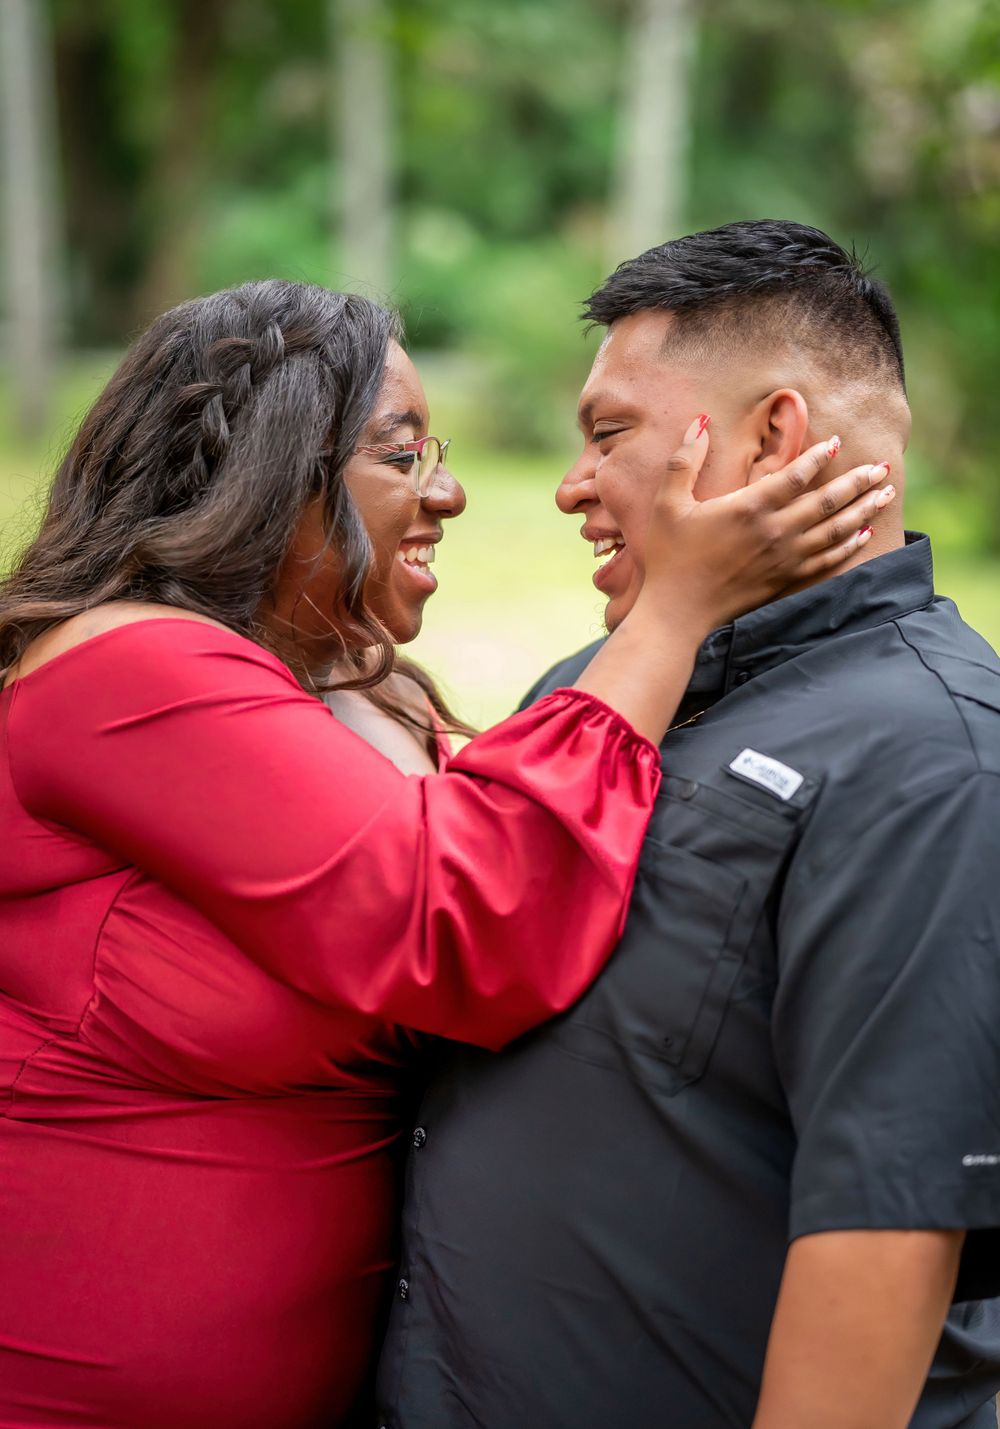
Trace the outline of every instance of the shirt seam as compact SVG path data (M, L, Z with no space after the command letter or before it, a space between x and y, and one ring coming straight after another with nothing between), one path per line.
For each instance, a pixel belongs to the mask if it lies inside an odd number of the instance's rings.
M984 768L967 722L954 691L949 687L942 674L929 663L919 649L907 636L900 626L898 620L893 621L898 633L905 646L909 649L922 666L937 682L945 692L960 722L978 771L987 772Z

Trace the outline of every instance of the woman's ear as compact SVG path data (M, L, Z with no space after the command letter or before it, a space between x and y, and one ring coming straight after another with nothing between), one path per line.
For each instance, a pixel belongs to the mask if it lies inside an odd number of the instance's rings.
M801 393L794 389L784 388L772 392L756 406L752 419L756 456L752 459L748 483L779 470L800 455L809 444L809 416L807 404Z

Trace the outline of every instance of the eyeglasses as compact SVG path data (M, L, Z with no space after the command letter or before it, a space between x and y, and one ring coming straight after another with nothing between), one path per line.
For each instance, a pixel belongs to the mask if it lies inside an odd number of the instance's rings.
M422 498L428 494L435 472L445 460L450 444L450 438L442 441L432 435L417 440L358 447L355 452L379 456L383 463L411 474L416 494Z

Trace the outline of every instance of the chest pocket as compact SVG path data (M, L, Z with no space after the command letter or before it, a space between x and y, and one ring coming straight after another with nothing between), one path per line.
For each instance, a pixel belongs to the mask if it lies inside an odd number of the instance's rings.
M707 1067L750 944L820 784L808 778L788 804L722 770L708 783L665 778L641 857L635 890L623 938L602 976L554 1029L555 1041L567 1053L623 1072L671 1096L700 1078Z

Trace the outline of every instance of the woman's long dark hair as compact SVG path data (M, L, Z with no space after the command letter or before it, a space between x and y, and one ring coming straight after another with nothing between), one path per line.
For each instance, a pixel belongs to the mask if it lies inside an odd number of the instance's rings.
M337 553L343 575L337 623L345 642L346 675L335 688L360 688L407 724L414 718L381 689L397 662L390 635L366 605L365 586L373 555L368 534L347 490L342 472L376 403L390 341L401 334L395 315L366 299L292 281L255 282L182 304L163 315L134 343L86 418L57 472L41 530L0 587L0 670L15 664L31 641L53 625L108 601L133 600L167 604L214 618L279 655L307 690L317 691L301 647L267 618L279 569L308 502L321 498L330 545ZM428 677L408 663L398 667L420 684L446 722L458 729Z

